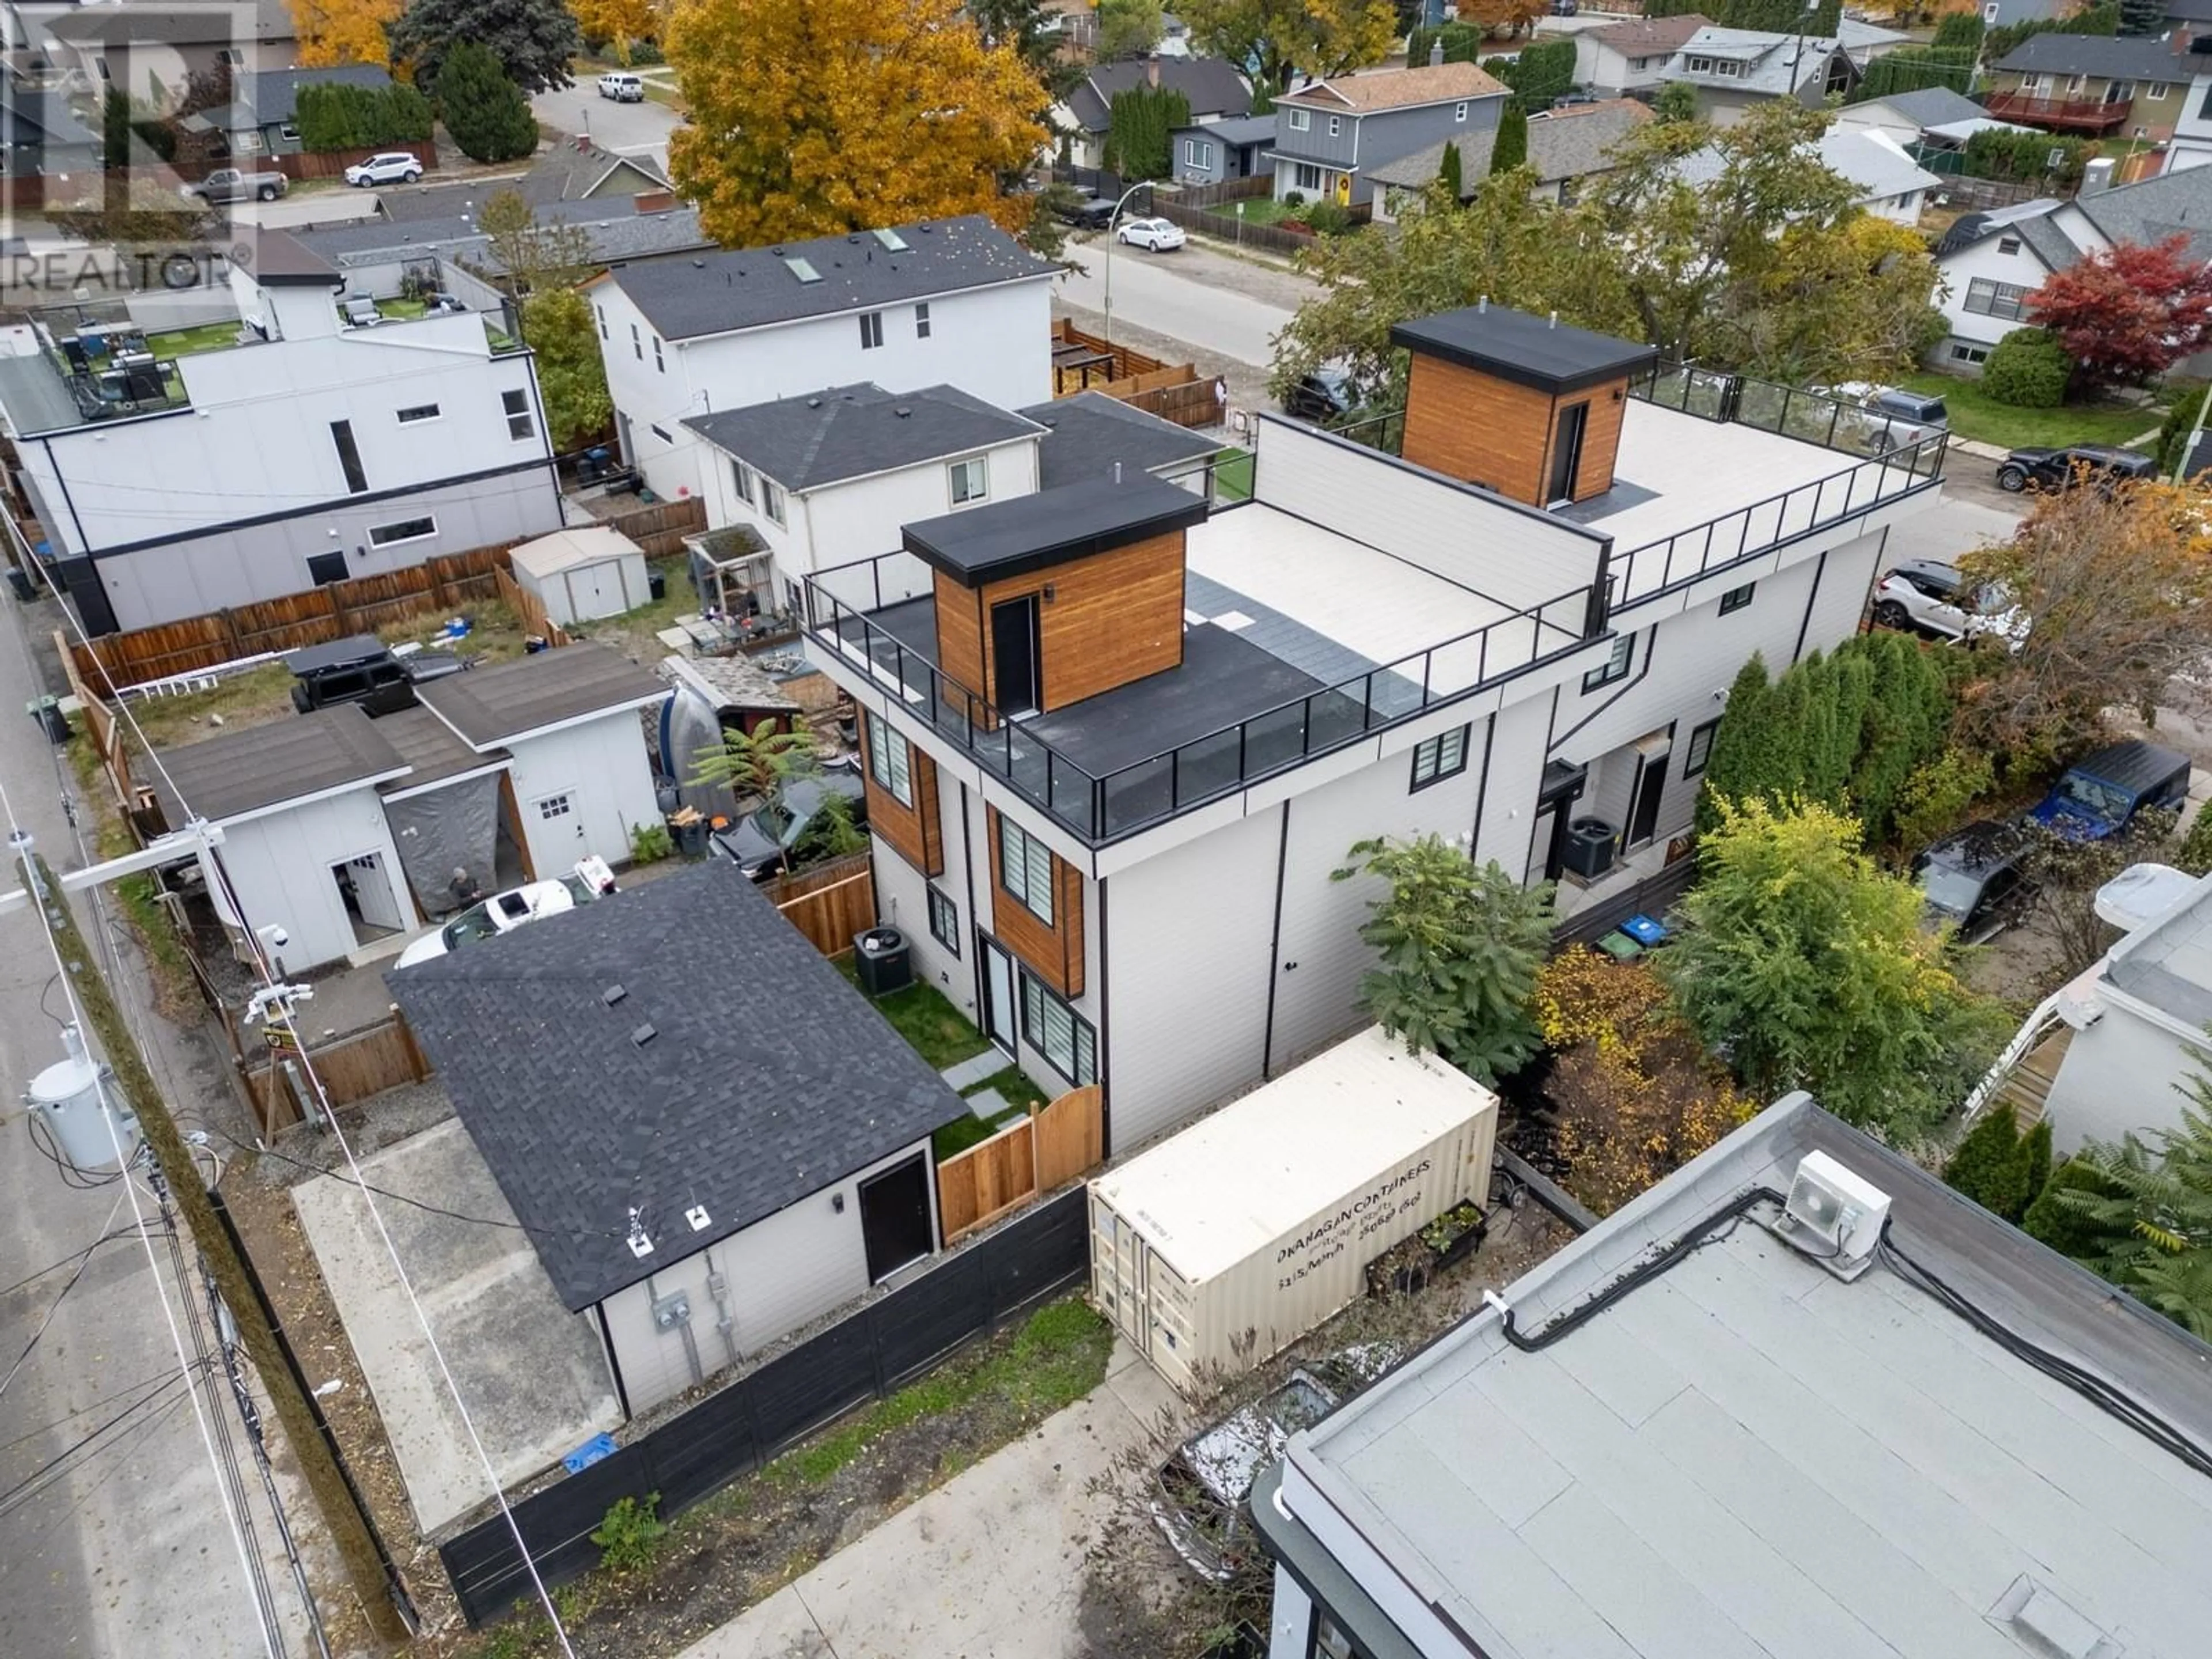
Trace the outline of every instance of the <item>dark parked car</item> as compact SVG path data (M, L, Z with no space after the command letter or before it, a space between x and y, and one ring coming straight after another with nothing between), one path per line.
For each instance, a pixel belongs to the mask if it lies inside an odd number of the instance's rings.
M1069 225L1079 229L1104 229L1115 216L1116 204L1094 195L1088 195L1056 210L1056 216Z
M1323 366L1301 377L1282 400L1283 411L1297 418L1323 424L1341 418L1358 405L1356 390L1348 374L1340 369Z
M1935 843L1914 860L1913 872L1931 918L1954 925L1960 938L1969 943L1984 943L2014 920L2033 890L2021 868L2033 838L2018 823L1983 821L1969 824Z
M296 678L291 693L295 709L303 714L349 702L360 702L372 717L416 706L416 686L466 669L467 660L441 651L418 651L403 656L396 653L374 635L361 635L289 653L284 659Z
M786 781L772 799L711 838L715 851L735 862L754 881L764 881L782 872L832 796L849 802L856 825L865 828L867 817L865 785L857 766L849 761L829 763L821 772Z
M2155 477L2157 469L2154 459L2130 450L2100 445L2078 445L2062 447L2027 447L2012 450L1998 468L1996 480L2001 488L2014 494L2033 486L2046 489L2062 489L2087 480L2108 485Z
M2188 795L2191 763L2184 754L2138 740L2108 746L2069 766L2047 797L2029 815L2030 820L2053 833L2074 840L2100 840L2121 832L2144 810L2179 811Z

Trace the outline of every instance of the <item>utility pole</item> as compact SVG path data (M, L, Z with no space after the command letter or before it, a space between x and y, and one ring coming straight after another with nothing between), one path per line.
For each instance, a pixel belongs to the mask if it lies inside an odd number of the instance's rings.
M41 859L24 847L22 857L32 902L41 905L88 1023L137 1122L268 1392L295 1457L343 1559L362 1612L378 1637L396 1643L410 1635L393 1601L380 1551L331 1446L325 1441L311 1405L298 1386L241 1261L216 1213L202 1176L175 1125L107 984L73 918L61 886Z

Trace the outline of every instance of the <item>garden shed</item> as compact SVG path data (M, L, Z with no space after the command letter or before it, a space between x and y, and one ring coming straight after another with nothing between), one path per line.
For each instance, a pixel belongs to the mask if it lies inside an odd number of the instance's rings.
M551 621L564 625L617 615L646 605L650 598L649 580L642 549L629 538L609 527L592 526L561 530L515 547L508 556L517 584L539 599Z

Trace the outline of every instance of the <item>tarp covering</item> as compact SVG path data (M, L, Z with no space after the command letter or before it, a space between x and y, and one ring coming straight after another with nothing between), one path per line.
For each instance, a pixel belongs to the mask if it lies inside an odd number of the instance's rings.
M427 914L441 915L459 908L451 884L455 869L464 869L488 893L496 884L495 864L500 805L500 773L461 779L432 790L384 803L386 814L407 879Z

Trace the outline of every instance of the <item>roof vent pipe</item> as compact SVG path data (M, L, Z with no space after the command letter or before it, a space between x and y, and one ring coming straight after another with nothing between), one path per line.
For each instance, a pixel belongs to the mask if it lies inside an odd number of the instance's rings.
M1488 296L1486 293L1480 297L1478 304L1478 314L1486 314L1488 305Z
M1547 327L1555 330L1558 323L1558 312L1554 309L1549 314Z
M1432 67L1441 66L1443 62L1443 42L1440 34L1431 44L1428 59L1429 65Z
M1117 459L1113 465L1113 481L1118 486L1122 481L1122 463Z

